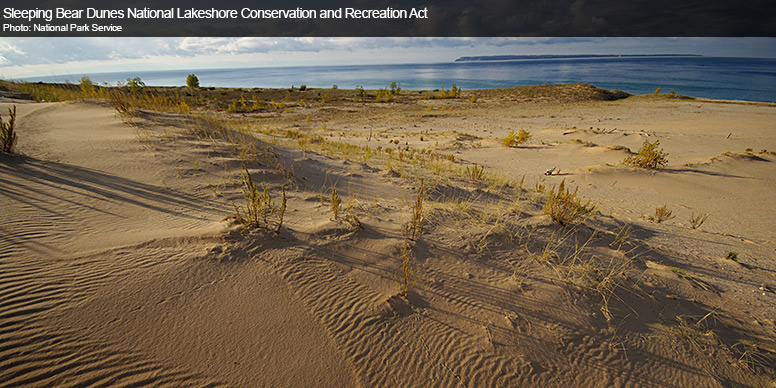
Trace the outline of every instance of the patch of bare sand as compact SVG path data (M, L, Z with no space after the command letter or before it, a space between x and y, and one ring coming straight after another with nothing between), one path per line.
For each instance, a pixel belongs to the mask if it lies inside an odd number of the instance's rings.
M224 243L224 226L220 224L231 204L211 202L199 180L214 166L202 159L201 169L186 165L189 150L169 151L150 147L132 127L120 121L112 108L92 104L70 103L62 104L19 104L19 155L1 155L2 168L2 237L0 269L2 273L0 319L2 328L2 386L154 385L159 386L359 385L325 331L301 305L278 276L262 263L240 255L223 260L213 259Z

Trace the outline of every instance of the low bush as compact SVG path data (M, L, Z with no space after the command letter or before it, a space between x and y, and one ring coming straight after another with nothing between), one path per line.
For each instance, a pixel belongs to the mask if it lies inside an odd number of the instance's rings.
M506 147L514 147L518 145L522 144L526 142L530 139L531 135L527 130L521 129L516 135L513 129L502 141L502 145Z
M669 154L664 152L662 148L659 148L659 140L655 140L655 142L651 143L647 140L645 140L641 148L636 155L631 155L625 158L622 163L630 166L647 169L655 169L665 167L668 163L666 156Z

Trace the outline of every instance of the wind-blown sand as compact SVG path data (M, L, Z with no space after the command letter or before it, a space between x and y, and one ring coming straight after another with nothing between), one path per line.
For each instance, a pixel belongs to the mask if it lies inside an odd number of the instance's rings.
M300 104L295 111L234 115L248 125L279 131L293 130L371 148L432 149L441 154L453 154L462 168L477 164L514 182L499 189L428 170L425 224L420 240L409 243L420 280L404 299L397 295L396 275L401 269L404 224L418 189L418 181L373 161L365 163L294 147L295 141L234 132L294 170L280 173L264 155L246 166L256 183L265 181L277 204L282 183L287 186L288 206L280 234L245 231L232 217L243 196L240 178L246 158L224 138L203 136L211 125L185 116L150 112L123 118L105 101L41 103L3 98L0 112L17 105L18 154L0 156L0 386L234 386L416 386L516 387L539 386L773 387L776 382L776 218L773 197L776 187L776 106L637 96L614 101L575 98L547 101L502 91L476 91L479 100L407 100L385 104L347 102ZM579 195L597 205L598 212L576 227L558 225L541 211L549 189L562 181L579 187ZM646 140L659 140L670 162L664 170L636 170L619 163ZM356 215L364 229L333 219L329 201L332 183L343 197L343 213ZM523 128L533 134L527 145L505 148L500 141L509 131ZM648 220L664 204L676 217L660 223ZM698 230L689 226L690 215L710 214ZM523 189L513 186L525 175ZM551 166L561 172L542 175ZM723 259L731 251L739 261Z

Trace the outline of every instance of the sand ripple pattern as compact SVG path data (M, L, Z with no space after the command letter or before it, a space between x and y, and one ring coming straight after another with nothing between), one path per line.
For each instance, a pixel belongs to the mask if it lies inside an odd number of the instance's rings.
M191 373L155 362L144 357L92 339L76 331L51 324L46 317L67 311L69 307L87 300L90 292L111 279L116 273L104 272L108 265L102 265L94 258L85 258L73 264L53 263L43 264L5 256L0 262L0 387L37 387L138 386L189 387L212 387L218 385Z
M482 341L432 319L416 314L402 316L386 309L386 297L349 278L336 264L315 258L315 252L300 250L295 258L270 259L279 267L279 271L295 293L308 307L341 347L359 374L365 386L464 386L468 387L483 386L503 387L518 386L523 376L530 372L530 365L516 365L499 356Z

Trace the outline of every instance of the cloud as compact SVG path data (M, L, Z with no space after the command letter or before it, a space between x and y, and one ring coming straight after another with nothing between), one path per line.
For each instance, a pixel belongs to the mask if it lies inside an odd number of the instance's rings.
M25 52L15 45L14 45L7 41L0 41L0 53L13 53L19 55L25 55Z

